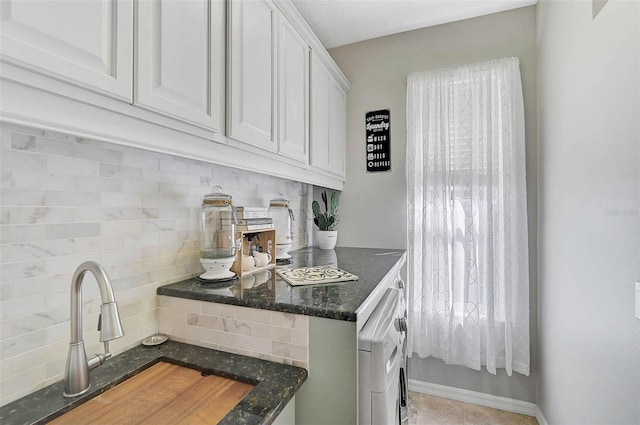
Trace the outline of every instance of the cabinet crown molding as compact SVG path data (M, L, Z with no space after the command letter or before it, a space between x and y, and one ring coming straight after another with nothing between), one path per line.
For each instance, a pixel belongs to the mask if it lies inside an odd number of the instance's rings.
M291 2L290 0L275 0L276 5L308 42L311 49L318 57L341 86L346 93L351 89L351 84L335 62L317 36L309 26L300 13Z

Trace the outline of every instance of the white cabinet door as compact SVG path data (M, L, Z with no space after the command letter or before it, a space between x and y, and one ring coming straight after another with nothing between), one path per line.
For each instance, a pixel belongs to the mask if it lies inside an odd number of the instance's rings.
M279 107L278 111L279 121L279 141L278 150L279 154L307 163L308 159L308 144L309 74L309 47L305 41L286 18L281 17L279 27L279 67L278 71L279 79Z
M271 0L254 0L250 1L229 1L230 64L228 68L229 136L234 139L272 151L277 151L276 118L276 37L277 9Z
M222 76L224 52L224 3L220 0L193 0L187 1L171 0L138 1L136 54L137 60L134 100L136 104L214 130L220 130L220 102L224 92Z
M330 89L332 81L331 75L321 63L315 54L311 54L311 90L310 97L311 101L310 122L310 136L311 154L310 161L311 165L327 171L331 171L330 138L329 124L330 118Z
M331 114L329 122L330 134L330 139L331 171L344 178L345 174L346 140L346 94L334 79L331 84L330 101L330 112Z
M312 54L311 65L311 142L311 165L344 177L345 175L346 137L346 93L334 78L314 54Z
M77 85L90 88L130 102L132 97L133 5L132 0L54 1L35 1L1 0L0 5L1 50L3 58L13 62Z

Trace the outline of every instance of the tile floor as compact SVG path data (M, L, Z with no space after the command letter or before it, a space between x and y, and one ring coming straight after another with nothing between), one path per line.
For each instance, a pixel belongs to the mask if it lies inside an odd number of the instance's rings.
M535 417L513 413L495 409L462 402L413 392L409 392L410 409L409 424L414 425L539 425Z

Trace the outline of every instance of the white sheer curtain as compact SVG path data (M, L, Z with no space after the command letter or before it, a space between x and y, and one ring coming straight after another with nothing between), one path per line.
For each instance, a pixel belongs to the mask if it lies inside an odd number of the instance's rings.
M408 259L409 301L409 352L422 357L434 356L449 364L463 365L478 370L484 365L494 375L497 368L505 368L509 376L514 371L528 375L530 367L529 331L529 290L523 101L518 58L509 58L457 68L411 74L408 78L407 99Z

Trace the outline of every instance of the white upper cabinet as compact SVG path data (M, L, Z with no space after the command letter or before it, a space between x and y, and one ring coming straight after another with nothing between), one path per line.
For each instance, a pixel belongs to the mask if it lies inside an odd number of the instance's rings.
M131 0L57 1L35 1L1 0L0 5L0 26L3 59L18 65L39 71L79 86L87 87L130 102L132 97L133 4Z
M278 111L279 123L278 140L279 138L278 150L279 154L306 163L309 157L309 133L308 128L309 118L308 114L309 108L309 46L285 17L281 17L279 25L279 67L278 71L279 79L279 107Z
M276 97L277 89L276 70L277 10L273 1L265 0L237 1L229 1L229 63L227 79L228 83L228 137L272 151L277 151L276 118Z
M225 10L223 0L192 0L188 1L168 0L145 1L137 2L137 29L135 89L134 104L216 131L220 130L221 101L224 97L223 65L224 61Z
M311 83L310 138L311 152L310 161L311 165L331 172L330 137L330 131L329 127L330 115L330 88L332 85L332 79L330 74L320 61L316 55L312 52L311 59Z
M345 174L346 146L346 116L347 112L346 103L346 93L337 82L332 81L330 92L330 109L331 113L329 122L330 132L331 171L344 178Z
M3 122L67 133L187 157L340 190L344 185L345 165L346 94L350 84L290 0L0 0L0 114Z
M320 61L315 54L311 54L311 115L310 119L311 137L311 164L344 178L345 172L346 140L346 93L336 80Z

